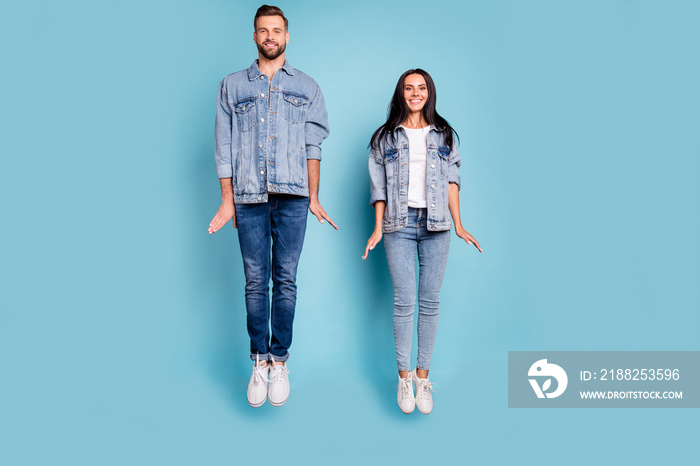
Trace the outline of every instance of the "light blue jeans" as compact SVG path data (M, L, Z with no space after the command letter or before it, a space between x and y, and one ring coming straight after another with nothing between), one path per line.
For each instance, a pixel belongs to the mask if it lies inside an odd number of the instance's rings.
M440 291L449 251L450 231L431 232L427 230L427 209L417 209L408 207L408 225L404 228L384 235L385 250L394 288L394 306L393 321L396 349L397 364L400 371L411 371L410 361L416 293L416 280L415 265L417 256L419 261L418 302L419 306L418 327L418 348L417 369L429 370L438 324Z

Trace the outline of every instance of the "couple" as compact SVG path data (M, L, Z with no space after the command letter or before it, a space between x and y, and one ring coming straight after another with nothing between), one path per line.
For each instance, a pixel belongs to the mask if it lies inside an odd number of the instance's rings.
M338 229L318 201L321 143L329 133L324 97L315 81L285 61L285 49L289 39L287 19L278 7L262 5L254 17L254 36L259 58L247 69L226 76L218 88L215 132L217 173L221 183L222 203L208 228L211 235L231 220L237 229L246 280L245 291L248 330L254 366L246 394L251 407L261 407L268 399L273 406L282 406L289 398L288 361L296 299L296 272L304 238L308 211ZM394 288L394 328L399 376L397 399L401 411L411 413L416 405L422 413L431 413L433 404L428 374L437 327L439 296L449 248L451 216L458 236L481 250L477 242L461 225L459 206L459 157L452 127L435 111L436 91L429 73L416 69L405 72L398 81L391 103L387 122L376 131L370 141L369 171L371 182L371 203L375 209L375 228L364 250L363 261L384 236L386 253ZM416 288L415 261L418 255L420 265L418 291L418 359L416 368L411 372L410 358ZM269 297L269 280L273 281L272 304Z

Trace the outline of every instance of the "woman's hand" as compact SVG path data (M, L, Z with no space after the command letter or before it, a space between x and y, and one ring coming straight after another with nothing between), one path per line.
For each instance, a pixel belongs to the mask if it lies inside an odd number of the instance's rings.
M384 212L385 212L386 202L382 200L379 200L374 203L375 213L375 228L367 243L362 259L363 261L367 258L369 251L373 249L379 242L382 238L382 228Z
M462 227L459 204L459 186L455 183L450 183L448 189L448 207L450 211L457 236L465 240L468 245L474 244L477 249L481 252L483 252L479 244L471 234L469 233Z
M374 249L375 246L381 241L382 237L382 229L378 230L375 230L368 240L366 248L362 257L363 262L367 258L369 251Z
M466 243L470 245L473 244L481 252L483 252L477 240L460 225L455 228L457 236L465 240Z

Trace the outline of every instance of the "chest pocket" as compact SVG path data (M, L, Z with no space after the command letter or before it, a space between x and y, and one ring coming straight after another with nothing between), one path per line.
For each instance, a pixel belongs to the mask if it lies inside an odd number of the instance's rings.
M394 163L398 157L398 149L396 148L386 148L384 152L384 158L383 156L384 165L390 165Z
M438 146L438 156L439 154L438 160L440 167L440 172L444 179L448 178L449 162L450 148L443 146Z
M247 132L254 126L256 117L255 112L255 99L248 99L234 104L234 111L238 125L238 129L243 132Z
M289 123L298 124L305 122L307 109L308 109L309 99L304 97L292 94L284 93L283 98L284 111L283 113L284 117Z
M384 169L387 182L387 191L393 191L398 182L400 172L399 159L400 161L399 153L399 149L394 147L388 147L384 150L383 159Z

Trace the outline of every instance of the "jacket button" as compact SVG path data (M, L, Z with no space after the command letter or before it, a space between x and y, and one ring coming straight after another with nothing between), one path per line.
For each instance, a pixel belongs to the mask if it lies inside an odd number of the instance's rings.
M435 187L434 183L432 186L431 184L431 188L435 188ZM262 145L261 146L262 148Z
M435 168L435 164L431 164L431 168Z
M260 142L259 147L262 148L263 146L262 142L261 144Z
M430 206L434 208L435 206L435 204L430 204L432 205Z
M262 119L259 121L264 122L264 118L260 118ZM434 165L433 166L434 168Z
M264 171L260 171L260 174L263 175L264 175Z
M260 96L262 97L265 97L265 94L263 93L262 92Z

